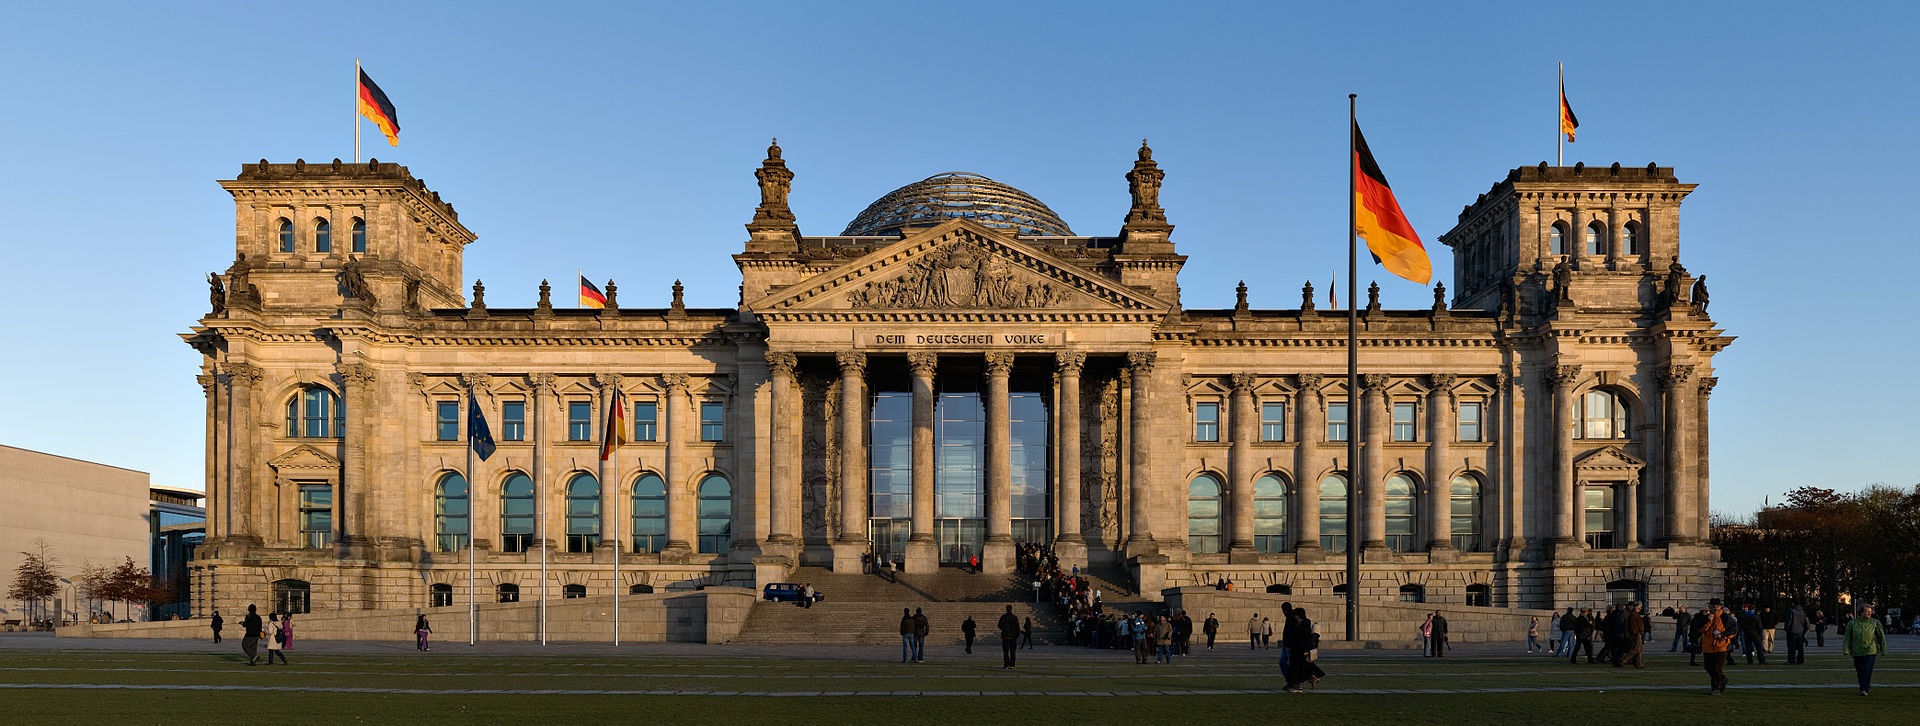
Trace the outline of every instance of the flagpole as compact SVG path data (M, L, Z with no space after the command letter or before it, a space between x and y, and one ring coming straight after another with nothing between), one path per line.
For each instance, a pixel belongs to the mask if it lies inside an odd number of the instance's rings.
M1358 511L1358 493L1361 482L1358 464L1359 435L1362 428L1358 425L1361 408L1358 404L1357 345L1357 205L1356 94L1349 94L1349 194L1349 217L1347 227L1349 231L1349 283L1347 345L1347 464L1349 483L1346 496L1347 525L1346 530L1346 638L1349 642L1358 640L1359 620L1359 528L1355 527L1355 515Z
M620 575L620 560L622 549L620 519L621 489L618 483L621 479L617 448L615 448L609 457L614 494L610 515L613 519L612 525L613 537L613 635L612 644L616 646L620 645L620 601L622 586ZM624 423L624 417L613 419L615 410L624 411L624 404L617 382L612 397L612 405L607 414L616 424ZM614 443L617 438L606 443Z
M1554 126L1556 141L1556 166L1564 166L1564 134L1561 128L1565 113L1564 84L1564 63L1559 63L1558 68L1558 82L1556 104L1556 121Z
M474 542L472 534L473 524L473 513L471 505L476 488L474 484L476 478L474 474L474 451L471 431L469 430L466 455L467 498L468 502L466 543L468 552L469 577L467 583L469 606L469 646L477 645L477 610L475 594L475 559ZM469 403L470 407L477 403L470 392Z
M361 69L360 60L356 57L355 66L353 115L354 135L354 149L353 164L359 164L360 142L360 131L358 106L360 93L360 81Z

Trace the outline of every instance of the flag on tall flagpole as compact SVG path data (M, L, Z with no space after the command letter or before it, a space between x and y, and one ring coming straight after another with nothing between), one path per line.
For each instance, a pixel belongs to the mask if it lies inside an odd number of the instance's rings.
M490 427L474 396L470 391L469 396L467 425L470 448L483 461L489 458L496 449L496 444L490 432Z
M611 403L605 417L605 429L603 433L600 459L604 462L614 455L618 447L627 443L625 405L621 392L616 388L613 394Z
M599 288L582 274L579 277L579 306L583 308L604 309L606 305L606 297Z
M390 146L397 146L400 127L395 108L386 95L370 78L362 69L359 73L358 108L360 113L378 126L389 142Z
M1559 120L1560 130L1565 136L1565 140L1569 143L1575 142L1575 132L1579 124L1576 117L1571 109L1564 90L1564 70L1560 74L1559 92L1560 113Z
M1329 291L1330 301L1329 305L1330 309L1339 309L1339 305L1337 293L1337 275L1330 275Z
M1355 233L1364 239L1375 262L1381 264L1392 274L1423 285L1431 280L1431 264L1423 245L1407 219L1355 122L1352 127L1354 158Z

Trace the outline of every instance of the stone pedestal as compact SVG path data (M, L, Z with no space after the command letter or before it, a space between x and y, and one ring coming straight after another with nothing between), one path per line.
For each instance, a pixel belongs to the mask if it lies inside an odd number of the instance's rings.
M1084 570L1090 565L1087 560L1088 550L1086 543L1082 540L1077 538L1057 538L1053 545L1053 550L1062 570L1071 572L1073 567L1077 565Z
M837 573L850 573L857 574L861 572L863 555L868 551L868 544L864 541L851 541L849 542L837 542L832 545L833 557L831 569Z
M983 543L981 557L981 572L989 574L1007 574L1015 571L1015 548L1011 538L999 541L990 539Z
M1169 560L1167 556L1155 554L1145 554L1129 558L1129 564L1140 596L1145 599L1158 601L1161 597L1161 591L1166 585L1166 571Z
M940 565L937 543L930 539L923 540L909 540L906 546L904 556L904 565L906 574L917 575L925 575L936 574Z
M752 562L754 567L755 577L755 590L758 591L771 583L786 582L792 570L793 562L789 557L777 555L762 555L753 558Z

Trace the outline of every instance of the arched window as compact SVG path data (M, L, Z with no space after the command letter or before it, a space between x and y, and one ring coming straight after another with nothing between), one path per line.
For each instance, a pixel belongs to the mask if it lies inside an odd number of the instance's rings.
M501 492L501 551L506 552L525 552L531 547L535 530L534 513L535 506L533 482L525 473L513 472L504 481Z
M295 245L294 228L289 220L283 218L279 220L277 233L280 252L291 253L295 251Z
M1344 552L1347 548L1348 520L1347 497L1347 483L1343 475L1333 474L1324 478L1320 484L1319 508L1320 539L1322 548L1329 552Z
M1426 594L1424 586L1416 584L1407 584L1400 587L1398 593L1398 601L1408 603L1424 603Z
M1641 255L1640 244L1639 223L1630 221L1623 226L1620 239L1622 255Z
M367 249L366 225L362 219L354 218L351 230L351 251L354 253L365 253Z
M315 221L314 230L315 251L321 253L329 253L331 249L331 240L330 223L326 220L320 219Z
M1266 587L1265 591L1270 594L1292 595L1292 590L1290 585L1286 584L1273 584Z
M520 590L517 584L501 584L496 587L496 592L497 602L502 603L515 603L520 601Z
M1415 526L1417 511L1414 482L1406 474L1396 474L1385 481L1383 498L1385 513L1385 544L1395 552L1410 552L1415 550Z
M1266 553L1281 553L1285 548L1287 506L1286 501L1286 486L1277 474L1268 474L1261 477L1255 482L1253 504L1254 542L1256 551Z
M1201 474L1190 483L1187 505L1188 513L1188 543L1191 553L1221 553L1221 508L1220 504L1221 486L1219 480L1208 474Z
M307 581L292 579L284 579L271 582L272 612L291 614L304 614L310 612L311 586Z
M1550 226L1549 235L1549 253L1553 255L1563 255L1567 254L1566 243L1567 230L1563 223L1557 222Z
M1466 605L1474 607L1491 607L1491 587L1486 584L1471 584L1466 589Z
M1574 437L1585 439L1623 439L1629 437L1629 411L1625 401L1613 392L1597 389L1588 392L1579 399L1574 417Z
M447 607L453 605L453 588L451 584L438 583L430 585L429 592L429 607Z
M655 474L647 473L637 478L633 491L632 552L658 552L664 547L667 522L665 485L663 480Z
M469 485L463 475L450 472L443 476L436 487L435 508L435 529L438 552L453 552L466 548L469 532Z
M562 595L564 599L572 599L585 598L587 595L587 589L584 585L576 584L563 585Z
M636 584L629 587L629 594L650 594L654 592L653 586L646 584Z
M1450 530L1452 545L1456 550L1475 551L1480 549L1480 538L1482 509L1481 500L1481 485L1475 477L1469 474L1463 474L1453 479L1449 487L1450 507Z
M343 412L338 398L331 390L317 386L310 386L303 389L288 402L286 409L287 436L299 438L335 438L343 435Z
M1586 255L1604 255L1604 240L1605 234L1604 229L1600 222L1596 221L1590 224L1586 229L1584 250Z
M580 473L570 479L566 488L566 552L579 553L592 553L600 540L600 491L599 482L592 474Z
M726 551L730 544L731 514L731 489L729 481L722 475L710 474L699 483L697 490L698 499L697 514L698 551L702 553L721 553Z

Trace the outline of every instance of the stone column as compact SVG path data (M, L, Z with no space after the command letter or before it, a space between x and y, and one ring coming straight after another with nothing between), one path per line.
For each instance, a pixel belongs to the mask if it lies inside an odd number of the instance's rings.
M1544 372L1546 381L1553 389L1553 416L1550 432L1553 441L1554 505L1553 543L1557 545L1576 545L1580 543L1575 534L1575 521L1580 515L1581 494L1575 487L1572 446L1572 427L1573 389L1580 377L1581 366L1576 365L1558 365Z
M841 371L840 433L841 473L841 519L838 537L834 543L833 571L859 573L861 557L869 548L866 518L868 491L868 453L866 443L865 411L866 407L864 379L867 362L865 354L841 351L836 357Z
M228 465L227 482L231 500L228 510L237 521L228 523L229 538L241 544L258 546L262 541L261 531L268 520L261 517L269 508L256 506L256 500L266 498L255 496L256 445L252 391L264 379L264 370L255 365L246 363L229 363L226 368L229 389L228 442Z
M1325 435L1320 390L1321 374L1306 373L1297 375L1297 397L1294 402L1297 432L1294 470L1296 479L1291 509L1294 519L1294 550L1310 560L1321 555L1319 517L1319 489L1317 444Z
M1619 506L1622 513L1620 529L1624 534L1617 546L1626 549L1639 549L1638 509L1639 481L1637 477L1619 485L1617 499L1621 502Z
M1014 561L1013 540L1011 534L1011 464L1009 379L1015 356L1010 353L989 353L985 355L986 365L985 420L986 460L986 527L987 535L982 554L982 567L985 572L1013 572Z
M666 543L662 553L663 559L683 561L694 554L697 538L697 499L693 492L696 482L691 481L691 462L687 461L686 446L690 401L688 389L690 379L685 373L668 373L660 375L660 386L665 392L661 408L661 425L666 438L666 459L663 474L666 489L668 529Z
M938 361L937 353L908 353L912 393L912 467L911 476L912 498L912 516L910 536L904 553L906 569L909 574L935 574L939 569L939 554L934 532L935 520L934 492L935 472L934 421L936 398L934 387Z
M1226 495L1229 506L1229 552L1243 556L1254 555L1253 483L1255 478L1252 445L1258 436L1260 416L1253 392L1257 378L1253 372L1232 373L1229 421L1231 436L1229 455L1229 478Z
M1697 495L1692 486L1692 468L1687 445L1689 416L1697 410L1692 398L1698 386L1691 380L1693 365L1676 364L1665 366L1655 372L1664 394L1663 430L1665 487L1663 493L1667 530L1664 534L1665 540L1691 544L1694 534L1686 524L1696 517Z
M1151 437L1151 420L1154 414L1151 398L1153 372L1157 355L1152 352L1135 352L1128 355L1131 378L1131 400L1128 445L1129 450L1128 487L1128 535L1125 546L1128 555L1159 554L1153 539L1150 514L1152 452Z
M1055 495L1057 503L1056 537L1054 548L1063 568L1071 569L1071 565L1085 565L1086 545L1081 533L1082 472L1080 447L1081 429L1080 376L1087 356L1083 352L1056 353L1058 397L1054 411L1058 426L1058 436L1053 448L1057 458Z
M530 547L536 551L543 547L550 548L548 520L554 509L550 504L550 483L547 479L547 463L551 453L551 432L548 427L549 410L556 402L557 375L550 373L532 373L527 376L530 392L529 408L531 417L528 435L534 443L534 451L530 474L535 487L535 540ZM501 522L496 518L488 527L498 528Z
M361 548L374 547L377 537L393 533L379 531L374 525L371 500L372 478L367 466L368 450L377 416L373 415L375 397L371 388L377 378L373 367L364 363L341 363L336 366L345 410L344 452L339 491L335 493L335 510L343 516L335 521L335 528L353 556L371 556Z
M1384 443L1388 438L1391 407L1391 400L1385 393L1390 380L1387 374L1371 373L1362 375L1362 402L1357 411L1349 409L1350 421L1358 412L1366 428L1361 455L1360 477L1357 478L1362 509L1364 513L1364 527L1359 529L1363 550L1384 551L1386 547L1384 540Z
M1705 539L1707 514L1710 510L1709 503L1710 486L1709 471L1710 452L1709 427L1709 400L1711 392L1717 384L1717 377L1702 377L1699 381L1696 402L1697 418L1695 422L1695 445L1694 460L1697 464L1692 481L1696 504L1689 518L1676 526L1688 537L1690 543L1697 544Z
M798 421L799 399L795 374L799 362L796 354L785 352L767 352L766 358L771 374L771 388L769 444L769 473L770 485L768 511L769 531L763 548L767 554L793 557L798 531L797 525L800 502L800 470L799 441L795 430Z
M596 475L600 483L600 545L596 549L596 561L611 562L610 556L600 554L602 549L616 553L628 549L618 543L619 536L627 528L619 519L623 510L621 506L621 473L617 450L609 458L599 460ZM594 384L601 390L600 403L601 417L598 435L605 437L605 422L612 418L614 405L619 400L614 393L620 389L623 378L619 374L607 373L597 373L593 375ZM631 428L625 433L631 437Z
M206 541L210 543L219 541L224 533L222 528L228 523L222 510L227 504L227 498L220 485L223 479L217 464L220 452L224 450L219 446L218 385L217 376L206 374L196 375L196 381L201 387L206 398L206 418L204 426L204 468L203 479L207 495L205 510L207 518L205 525ZM195 614L203 612L196 605Z
M1428 423L1427 502L1424 510L1429 516L1426 525L1428 532L1427 550L1452 550L1450 523L1450 495L1452 462L1450 444L1458 432L1449 425L1456 403L1452 389L1456 379L1455 374L1432 374L1430 378L1431 387L1427 403ZM1481 421L1483 436L1486 429L1486 416L1484 406Z

